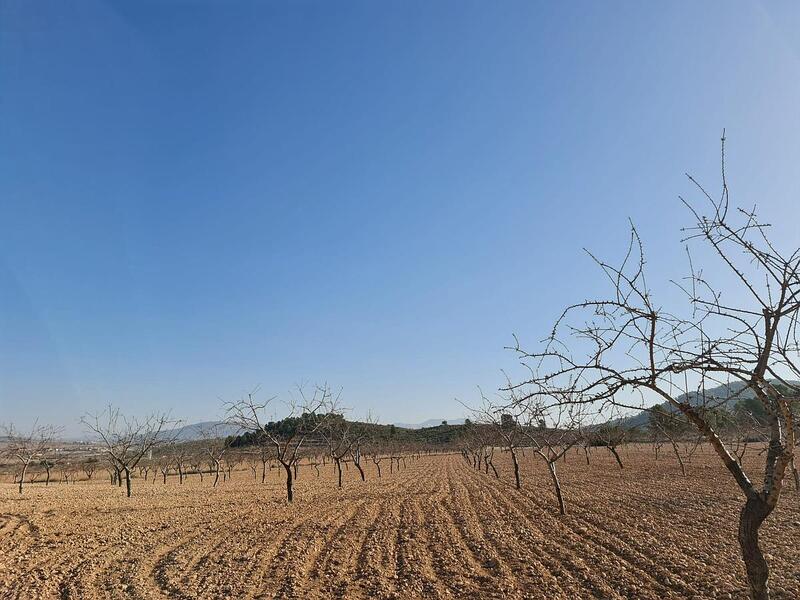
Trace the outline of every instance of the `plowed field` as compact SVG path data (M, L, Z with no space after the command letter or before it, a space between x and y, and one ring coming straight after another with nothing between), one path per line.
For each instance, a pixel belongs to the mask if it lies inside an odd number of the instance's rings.
M569 515L559 516L547 471L529 452L522 458L523 490L514 490L507 456L495 458L501 478L475 471L456 455L422 457L390 475L385 461L381 479L371 467L365 484L351 465L340 490L329 465L318 478L311 468L301 469L294 505L286 505L280 474L273 469L266 484L256 483L249 471L235 472L233 480L214 488L192 475L182 486L172 477L167 484L135 481L131 500L105 479L74 484L30 485L21 497L10 483L0 485L0 597L27 600L39 598L304 598L746 598L746 585L735 535L741 496L726 473L707 449L694 457L684 479L673 458L663 451L657 463L645 447L622 450L625 469L620 471L604 449L594 449L590 467L581 455L570 452L566 463L559 463ZM772 594L778 598L800 598L800 497L788 488L778 509L763 526L762 543L770 557Z

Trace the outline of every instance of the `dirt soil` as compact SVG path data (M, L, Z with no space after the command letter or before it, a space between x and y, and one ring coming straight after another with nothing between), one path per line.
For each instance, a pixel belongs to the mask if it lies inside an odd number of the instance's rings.
M745 578L736 541L736 521L743 499L717 459L705 447L688 466L688 477L682 478L673 457L663 451L657 463L649 447L623 449L624 471L602 447L593 450L589 467L581 454L570 452L566 463L559 463L569 515L559 516L546 468L529 452L522 460L523 490L514 490L508 457L495 458L501 478L474 471L459 455L407 459L407 468L389 475L387 461L382 462L383 477L378 479L372 463L363 484L351 465L342 490L337 489L330 465L317 477L311 468L301 469L294 505L287 506L278 470L271 471L267 484L256 483L248 470L234 473L234 479L214 489L194 476L181 486L174 477L167 484L135 481L131 500L98 473L99 481L29 486L21 497L11 483L0 484L0 597L27 600L42 598L287 598L310 599L349 598L746 598ZM775 598L800 598L800 495L788 488L779 507L762 528L762 543L771 566L771 588Z

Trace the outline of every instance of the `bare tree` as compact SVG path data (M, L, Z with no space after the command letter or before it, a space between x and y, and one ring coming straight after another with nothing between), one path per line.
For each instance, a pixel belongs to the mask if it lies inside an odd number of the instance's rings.
M511 412L520 409L520 405L515 395L515 390L510 390L511 397L498 402L492 402L481 392L482 404L479 408L471 409L478 423L487 425L496 438L502 441L503 447L511 456L516 489L521 489L521 481L518 454L519 447L524 437L518 414ZM497 474L490 456L490 464ZM484 452L484 460L487 453Z
M247 465L253 475L254 481L257 481L257 471L258 457L251 453L247 455L246 460Z
M186 474L186 468L191 456L191 450L188 444L175 439L168 447L167 455L174 469L177 473L179 478L179 484L183 485Z
M104 451L120 474L124 474L125 478L127 498L131 496L131 473L143 458L155 448L172 440L173 432L166 430L177 423L169 420L167 414L155 413L140 419L123 415L118 408L110 405L103 413L85 415L80 421L99 437L104 445Z
M751 404L746 401L737 404L721 425L721 436L725 439L737 461L741 466L750 443L756 442L761 443L769 441L769 431L763 419L763 412L751 409ZM754 405L759 408L759 403ZM793 464L789 466L794 469Z
M69 484L69 479L71 475L73 475L71 470L69 467L69 463L60 463L60 476L59 483L64 483ZM74 481L74 475L73 478Z
M204 479L203 467L204 453L198 453L190 456L190 465L195 473L199 475L201 483L202 483Z
M267 473L267 468L269 464L270 456L270 448L263 443L260 443L258 451L258 456L261 463L261 484L265 484ZM271 470L271 464L270 467Z
M580 408L572 405L557 404L552 405L529 398L525 408L527 412L527 425L521 429L522 433L530 442L536 455L544 461L548 469L558 503L560 514L566 515L566 507L563 496L561 484L557 470L557 461L565 456L569 449L580 442L583 438L581 430Z
M624 470L624 465L617 449L625 442L627 435L627 431L622 427L610 421L595 428L590 437L592 445L605 447L614 458L619 468Z
M45 480L45 486L48 486L50 482L52 469L58 466L61 461L62 457L58 456L51 456L45 455L43 459L40 462L40 464L45 470L46 475Z
M91 481L96 470L97 466L97 460L92 458L91 458L82 464L82 469L88 480Z
M350 451L353 463L359 472L361 480L365 482L365 473L361 463L363 456L363 447L368 439L369 433L377 424L377 420L373 418L371 414L368 414L364 422L358 424L354 424L353 441Z
M378 478L382 477L381 467L380 464L383 458L378 450L373 450L370 454L371 459L377 470L377 474Z
M37 421L31 428L29 432L23 433L14 428L13 424L4 427L7 440L5 453L19 462L21 468L18 480L18 492L22 494L26 473L31 463L42 459L45 453L51 446L54 439L61 430L51 426L39 425Z
M571 390L573 400L600 407L641 408L654 399L665 401L684 416L709 443L745 496L740 515L738 537L752 596L757 600L768 599L768 565L759 545L758 529L778 504L787 468L793 463L795 443L795 410L800 390L794 382L799 378L797 323L800 315L800 248L782 253L768 237L768 227L759 221L754 210L731 209L725 173L723 135L722 192L715 199L693 179L705 208L684 202L694 221L685 231L685 242L722 267L713 271L728 276L724 296L695 265L697 257L689 253L689 275L676 284L688 299L684 308L667 309L656 303L645 276L645 263L641 240L632 226L629 250L619 267L592 256L612 286L609 297L582 301L563 310L542 350L530 353L517 349L531 371L527 382L545 392L555 388ZM701 409L718 401L723 402L746 387L764 409L769 439L759 487Z
M166 485L172 462L169 456L162 456L158 462L158 469L162 476L162 481L164 485Z
M246 432L250 432L272 446L275 457L285 470L286 478L287 502L293 502L293 464L298 459L300 450L307 438L317 432L324 423L327 417L325 410L331 411L336 408L338 396L335 397L327 385L315 386L312 395L307 395L303 386L297 386L297 396L292 395L286 404L287 416L281 421L280 426L268 420L268 410L275 398L270 398L263 402L255 401L254 392L237 402L226 403L228 421Z
M466 461L476 470L481 471L483 463L485 442L483 437L479 432L481 425L473 423L464 428L460 440L463 455Z
M381 463L383 459L382 451L384 451L387 445L385 440L380 437L379 429L377 428L372 428L371 433L366 440L364 452L369 456L376 468L378 478L382 478Z
M227 473L227 479L230 480L232 479L232 474L236 467L240 461L240 457L232 454L228 453L225 458L225 469Z
M359 472L360 477L362 481L365 481L365 473L363 468L361 465L361 461L363 457L362 453L361 442L363 438L357 438L354 443L351 449L351 455L353 463L356 467Z
M364 479L363 470L360 465L360 448L361 442L365 436L365 432L361 430L353 423L346 420L343 415L330 411L325 424L320 430L320 434L324 438L328 448L328 453L334 463L338 476L338 487L342 488L342 465L345 457L351 454L357 448L359 449L357 466Z
M209 466L209 472L214 474L214 478L212 487L216 487L218 484L222 467L222 460L228 449L222 428L223 424L219 423L203 427L198 432L201 439L201 444L202 452ZM201 475L201 483L202 481L202 464L199 464Z
M482 447L484 452L484 464L486 469L486 473L488 476L488 470L491 466L491 468L495 477L499 480L499 473L493 462L495 447L492 443L484 443Z
M682 434L684 434L691 425L684 419L680 419L680 413L674 414L660 407L656 407L649 412L648 429L659 439L665 439L669 441L680 467L682 475L686 477L686 470L678 442Z

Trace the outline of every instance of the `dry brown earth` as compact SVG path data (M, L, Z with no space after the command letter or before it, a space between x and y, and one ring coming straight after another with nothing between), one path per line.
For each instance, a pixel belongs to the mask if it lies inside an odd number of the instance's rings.
M233 481L214 489L193 476L185 485L135 482L131 500L104 480L66 485L31 485L20 498L12 484L0 484L0 597L27 600L38 598L301 598L746 598L745 583L735 538L736 516L742 501L731 480L707 449L694 457L685 479L665 451L657 463L647 447L623 450L626 468L621 472L603 449L594 449L591 466L572 452L561 468L569 515L558 516L546 470L529 454L523 458L523 491L513 490L507 458L496 459L502 479L476 472L457 455L424 457L407 463L407 469L378 478L372 468L363 484L351 466L343 490L337 489L329 466L318 479L311 468L301 470L294 506L285 505L278 471L272 471L267 486L254 482L249 471L236 472ZM770 556L774 597L800 599L800 497L789 489L763 529L763 544Z

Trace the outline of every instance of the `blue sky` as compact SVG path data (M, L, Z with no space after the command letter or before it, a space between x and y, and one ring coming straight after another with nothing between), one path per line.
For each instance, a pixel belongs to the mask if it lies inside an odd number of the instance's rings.
M345 402L360 416L370 409L387 423L459 416L463 411L454 399L477 400L476 386L494 390L517 361L505 348L516 332L529 347L544 336L563 305L602 290L602 279L582 253L583 246L611 259L624 251L629 216L636 222L647 246L651 282L679 276L684 268L679 229L687 220L676 196L692 194L683 174L689 170L714 189L719 183L719 136L727 127L729 175L734 203L759 207L784 245L798 246L800 129L800 9L792 2L552 3L435 2L0 2L0 421L28 424L36 417L77 430L77 417L111 401L136 414L162 408L189 422L219 416L221 404L260 384L265 393L282 395L298 381L324 381L343 387Z

